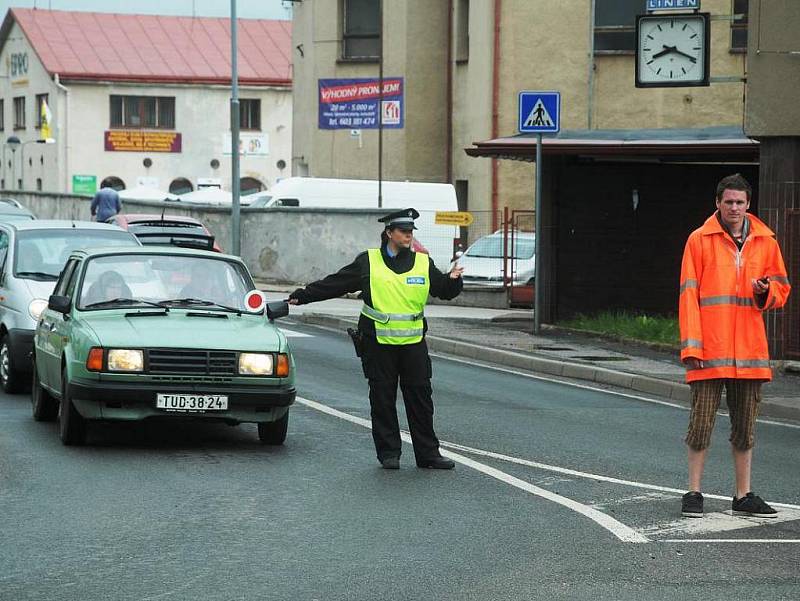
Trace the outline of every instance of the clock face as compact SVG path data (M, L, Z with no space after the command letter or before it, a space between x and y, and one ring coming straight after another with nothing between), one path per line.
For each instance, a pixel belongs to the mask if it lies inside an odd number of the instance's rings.
M708 85L708 22L705 14L689 14L691 15L640 16L637 22L637 87L649 87L699 85Z

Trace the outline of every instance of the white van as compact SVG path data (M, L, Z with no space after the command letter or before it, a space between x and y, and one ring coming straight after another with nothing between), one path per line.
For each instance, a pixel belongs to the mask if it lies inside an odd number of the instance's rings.
M388 211L413 207L419 211L420 215L416 222L415 238L428 250L439 270L446 270L453 256L455 242L459 235L458 226L435 225L435 212L440 211L458 211L455 189L451 184L435 183L383 181L381 185L382 207ZM243 197L243 204L250 207L285 207L290 206L332 208L378 208L378 180L368 180L292 177L279 181L267 191Z

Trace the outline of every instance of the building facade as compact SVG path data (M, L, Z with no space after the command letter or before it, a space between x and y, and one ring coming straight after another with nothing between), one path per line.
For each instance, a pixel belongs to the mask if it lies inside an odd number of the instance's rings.
M645 0L394 0L381 3L352 0L317 0L295 3L293 13L294 115L301 127L294 128L294 174L311 176L376 178L378 171L378 129L362 129L358 135L346 124L339 129L320 128L320 80L378 79L382 52L384 77L404 79L403 128L382 130L383 178L456 183L462 206L477 211L506 207L533 209L533 165L504 161L475 160L463 152L475 142L517 133L518 93L523 90L558 90L562 97L561 128L568 129L647 128L687 128L743 124L747 0L702 0L702 11L711 13L711 66L713 75L727 78L707 87L638 89L634 85L634 15L645 13Z
M0 79L0 135L4 135L2 188L87 193L104 185L122 189L143 185L182 194L207 184L231 188L230 83L230 30L226 19L124 15L40 10L10 9L0 31L0 61L7 74ZM290 171L292 110L289 53L291 23L284 21L240 20L239 62L241 137L241 182L243 193L267 188ZM50 140L42 139L43 102L50 117ZM15 137L20 144L7 143Z

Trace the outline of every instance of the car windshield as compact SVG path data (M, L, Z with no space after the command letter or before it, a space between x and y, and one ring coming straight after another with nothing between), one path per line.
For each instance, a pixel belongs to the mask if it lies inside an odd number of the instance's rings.
M24 230L18 232L13 270L16 277L31 279L57 279L71 253L76 250L94 247L125 246L139 246L135 238L127 232L122 231L73 228L57 229Z
M228 260L208 258L200 256L159 254L127 254L93 258L87 262L77 305L79 309L105 309L112 307L158 304L167 307L199 307L211 309L233 309L239 311L244 309L244 295L252 288L249 276L241 265Z
M471 257L497 258L502 259L504 255L503 248L503 236L487 236L478 240L466 251L465 255ZM513 241L514 259L529 259L533 256L535 249L535 240L531 238L526 238L518 237ZM509 239L509 253L513 242Z

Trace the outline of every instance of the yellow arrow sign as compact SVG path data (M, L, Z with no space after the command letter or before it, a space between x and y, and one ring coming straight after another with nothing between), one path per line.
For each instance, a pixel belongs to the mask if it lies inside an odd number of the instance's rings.
M470 212L448 211L446 212L436 212L435 217L435 224L442 225L469 226L473 223L473 216Z

